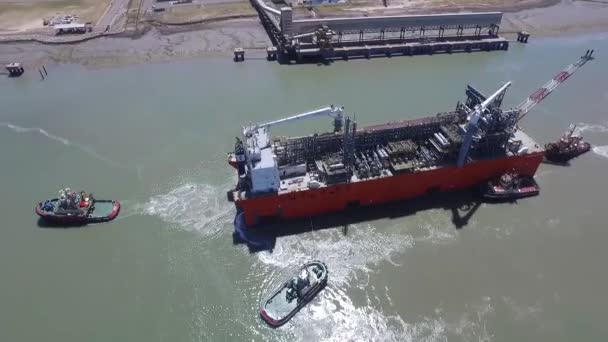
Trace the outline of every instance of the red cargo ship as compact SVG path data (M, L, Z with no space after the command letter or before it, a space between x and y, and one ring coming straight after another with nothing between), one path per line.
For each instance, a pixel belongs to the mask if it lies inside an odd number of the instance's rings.
M500 108L510 81L489 97L467 85L465 103L458 103L455 110L434 116L361 128L345 114L343 109L333 106L262 124L245 127L242 139L237 138L234 152L229 154L229 163L238 170L238 182L236 188L228 192L228 198L244 213L245 223L251 227L266 218L290 219L314 216L360 206L371 205L412 198L432 192L450 191L475 186L508 172L515 172L523 176L533 177L544 157L544 150L516 125L529 111L579 68L592 58L592 49L557 75L515 108L506 111ZM333 117L334 132L299 137L271 138L269 131L271 126L321 116Z

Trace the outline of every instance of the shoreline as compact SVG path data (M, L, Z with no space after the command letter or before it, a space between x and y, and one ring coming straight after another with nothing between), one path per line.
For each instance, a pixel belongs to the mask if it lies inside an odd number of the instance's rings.
M272 44L257 16L234 19L207 20L197 23L187 23L176 25L148 24L145 30L134 38L121 33L112 33L116 36L82 37L88 39L84 42L56 44L27 41L19 42L3 42L0 37L0 61L18 61L27 67L35 67L44 64L65 63L80 64L86 67L114 66L197 58L208 56L232 56L232 52L235 47L241 47L248 51L263 50ZM527 31L532 34L531 45L535 37L553 37L608 32L608 1L602 2L583 0L561 0L556 4L546 7L539 7L516 12L504 12L500 33L506 38L510 39L519 31ZM538 3L545 4L555 0L546 0Z

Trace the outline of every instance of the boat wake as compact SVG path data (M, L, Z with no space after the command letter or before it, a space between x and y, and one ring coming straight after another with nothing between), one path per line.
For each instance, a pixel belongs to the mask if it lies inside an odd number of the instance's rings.
M53 135L49 133L45 130L40 128L26 128L15 125L9 123L1 122L0 126L6 127L17 133L38 133L52 140L62 143L63 145L70 146L71 144L69 140L64 138Z
M600 133L608 133L608 126L599 124L590 124L579 122L576 127L576 131L581 133L585 132Z
M605 158L608 158L608 145L603 145L605 146L594 146L592 149L592 150L595 154Z
M461 315L453 320L447 321L443 316L443 311L441 307L435 309L433 314L429 316L416 316L407 321L392 311L390 307L380 310L373 305L357 306L345 292L333 286L328 286L319 296L320 298L309 304L306 314L294 316L292 324L286 325L287 334L291 336L285 340L323 341L445 341L451 340L464 341L492 341L493 335L488 329L488 320L492 318L494 311L493 300L489 297L483 297L473 303L464 307ZM367 297L366 302L379 300Z
M389 295L389 289L374 289L371 278L376 268L383 262L396 267L401 267L392 260L417 244L446 244L456 240L457 236L454 228L446 224L447 216L434 214L424 219L424 223L409 232L400 224L380 229L370 224L350 225L346 235L339 229L332 229L278 238L274 252L258 252L258 264L252 277L264 274L256 294L261 300L267 295L268 290L275 288L290 277L301 264L312 259L317 259L326 263L329 271L329 284L287 324L277 332L279 340L344 341L360 340L365 341L376 340L389 341L446 340L448 331L468 324L474 329L469 321L457 322L451 327L440 318L416 318L417 322L411 323L407 322L396 312L392 312L392 300ZM366 299L357 304L349 295L351 291L358 293L363 292Z
M282 336L278 339L316 341L327 340L332 341L371 340L400 340L405 332L406 324L397 314L386 315L371 306L357 307L345 292L350 286L367 292L369 284L369 277L374 267L384 261L391 262L390 257L414 246L414 241L410 235L400 233L399 237L379 231L376 227L365 225L351 225L346 236L338 229L315 231L311 233L278 238L274 252L258 252L258 266L253 268L263 270L264 277L256 295L262 299L267 295L268 290L276 288L280 283L288 279L301 264L314 259L325 261L329 271L329 284L285 326L278 331Z
M187 230L200 232L207 236L217 235L225 225L231 223L230 217L234 215L232 207L226 201L223 196L225 195L221 187L215 187L207 184L191 183L185 183L166 193L153 196L143 207L143 212L148 215L160 217L164 221L178 228Z
M600 124L595 124L577 123L577 132L608 133L608 126ZM608 159L608 145L604 145L602 146L593 146L592 151L597 155Z
M331 283L340 286L349 285L353 278L357 276L357 271L370 271L370 266L375 265L390 258L390 256L413 246L414 242L411 236L404 234L396 237L378 232L374 226L360 227L356 225L350 225L348 236L337 230L316 231L307 236L297 235L278 238L273 253L261 252L257 254L261 263L270 271L286 269L296 269L301 265L312 259L317 259L326 263L330 273Z
M72 142L65 138L54 135L45 130L41 128L31 128L21 127L10 123L2 122L1 121L0 126L6 127L13 131L17 133L37 133L42 135L52 140L60 143L66 146L74 147L78 149L86 154L107 164L117 168L130 169L130 168L109 159L101 155L89 147Z

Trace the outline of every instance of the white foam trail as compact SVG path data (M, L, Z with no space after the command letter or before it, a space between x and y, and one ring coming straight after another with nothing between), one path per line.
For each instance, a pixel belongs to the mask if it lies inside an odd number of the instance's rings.
M290 276L292 271L305 262L315 258L327 263L330 274L331 281L315 300L305 307L301 311L284 329L291 339L311 341L346 341L399 340L411 333L406 323L397 315L386 314L369 305L361 307L356 307L345 291L350 287L359 288L367 292L369 285L369 275L375 265L390 260L391 256L410 248L414 245L413 237L402 231L398 234L388 234L378 231L374 226L361 226L351 225L345 236L340 229L328 229L305 234L282 237L278 238L273 252L261 252L257 254L260 265L255 269L264 268L269 269L270 276L265 277L260 288L271 289ZM259 294L262 300L266 295L260 291Z
M474 341L487 342L492 340L494 336L488 330L487 323L489 316L494 314L494 307L492 304L492 299L489 297L483 297L481 303L477 305L466 306L473 310L474 314L466 312L462 315L458 323L452 324L447 324L447 330L451 333L461 336L464 341Z
M395 265L394 258L419 243L444 244L457 240L457 233L453 226L445 223L450 217L434 211L419 227L413 228L410 235L401 222L394 227L384 227L380 229L368 224L350 225L346 236L339 228L315 231L301 235L278 237L273 252L261 252L257 254L260 265L256 267L256 274L260 274L259 269L268 269L259 288L268 290L275 288L295 271L303 263L312 259L318 259L327 263L331 280L326 289L287 324L285 328L289 339L313 341L417 341L421 340L438 341L446 340L447 326L441 319L425 318L421 321L412 323L405 322L398 314L381 311L375 303L382 301L390 304L392 300L386 290L384 295L371 289L370 277L377 265L384 263ZM368 305L356 306L346 293L350 287L366 292ZM261 300L268 294L257 289Z
M608 158L608 145L603 145L605 146L594 146L592 149L593 152L597 155L601 156L605 158Z
M53 135L49 133L45 130L40 128L26 128L15 125L8 123L2 122L0 125L1 126L7 127L15 132L19 133L23 133L36 132L45 136L52 140L58 141L59 142L67 146L71 144L69 140L64 138Z
M580 132L580 133L584 132L603 133L608 133L608 127L604 125L598 124L590 124L579 122L576 127L576 132Z
M50 139L58 142L66 146L71 146L76 148L88 155L94 158L104 162L114 167L128 169L130 169L97 153L96 151L89 147L71 142L68 139L51 134L45 130L41 128L30 128L22 127L9 123L2 122L0 125L8 128L17 133L38 133Z
M146 214L160 217L164 221L177 226L182 229L198 231L207 236L218 234L226 224L231 224L234 214L232 206L224 199L224 193L221 188L205 184L186 183L164 194L153 196L144 206L143 212Z
M308 236L295 235L278 238L273 252L261 252L257 254L263 264L279 270L297 267L312 259L323 260L331 271L332 283L346 286L358 270L369 271L368 267L387 260L390 256L413 246L414 242L412 236L405 234L394 236L390 234L381 234L373 227L359 227L351 225L346 237L337 229L316 231Z
M292 340L309 341L418 341L423 336L432 335L434 330L442 331L444 328L423 323L413 325L405 323L398 315L385 314L371 306L357 307L342 289L332 286L327 287L318 298L304 308L302 314L295 316L285 329Z

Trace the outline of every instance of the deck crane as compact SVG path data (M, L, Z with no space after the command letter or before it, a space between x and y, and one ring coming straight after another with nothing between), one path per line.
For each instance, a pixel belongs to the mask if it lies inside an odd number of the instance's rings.
M345 118L344 111L344 107L336 107L332 104L331 106L322 108L312 111L303 113L288 117L264 123L252 125L244 128L243 133L245 137L251 136L256 131L261 128L265 128L267 129L273 126L289 122L318 117L323 116L334 117L334 131L336 132L340 131Z
M485 113L488 108L497 98L501 98L511 84L511 82L507 82L493 94L481 103L475 106L469 116L468 122L465 128L465 135L459 153L457 165L461 168L464 164L466 159L474 136L477 132L479 127L478 123Z
M527 113L574 73L587 62L593 59L592 55L595 50L587 50L585 54L578 59L575 63L569 65L557 74L550 80L510 111L516 115L516 119L513 121L513 125L520 121ZM486 119L485 116L491 114L488 108L497 99L501 100L505 92L512 82L507 82L505 85L481 103L472 108L468 117L468 121L465 127L463 127L464 133L464 138L460 149L457 163L458 167L462 167L465 163L470 147L479 128L479 121Z
M593 59L592 55L595 50L587 50L585 54L578 59L575 63L571 64L557 74L555 76L518 105L514 109L519 112L517 122L524 118L526 114L561 84L579 69L589 61Z

